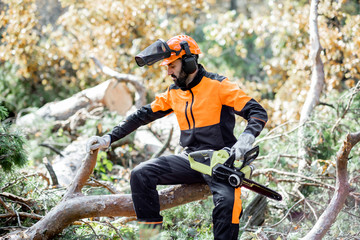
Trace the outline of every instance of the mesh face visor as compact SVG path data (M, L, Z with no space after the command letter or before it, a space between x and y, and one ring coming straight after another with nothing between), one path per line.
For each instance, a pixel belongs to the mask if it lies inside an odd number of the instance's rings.
M157 41L149 46L137 55L135 58L137 65L140 67L147 65L149 66L155 63L156 62L164 59L170 57L172 51L170 49L166 42L160 39L157 40Z

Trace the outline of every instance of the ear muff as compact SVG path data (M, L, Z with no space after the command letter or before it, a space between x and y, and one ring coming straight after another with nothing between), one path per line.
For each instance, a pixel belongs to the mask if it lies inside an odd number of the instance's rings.
M182 41L180 44L181 48L185 50L185 55L182 56L182 65L183 71L187 74L191 74L195 72L197 68L197 64L195 56L192 54L191 54L188 43L186 41Z

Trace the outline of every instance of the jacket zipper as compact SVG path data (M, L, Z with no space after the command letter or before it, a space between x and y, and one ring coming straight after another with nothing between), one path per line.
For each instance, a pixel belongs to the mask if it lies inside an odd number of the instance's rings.
M186 103L185 109L185 113L186 119L188 123L189 129L191 129L190 123L187 112L188 104L188 100Z
M192 91L190 90L189 90L192 96L192 98L190 106L190 113L193 120L193 129L195 129L195 121L192 109L194 102L194 95ZM187 111L187 110L189 106L189 102L187 100L185 108L185 113L186 119L188 123L189 129L192 129L191 126L189 118Z
M191 116L193 120L193 129L195 129L195 118L194 117L192 108L194 103L194 95L192 91L190 90L192 89L189 90L192 96L192 101L190 106L190 110Z

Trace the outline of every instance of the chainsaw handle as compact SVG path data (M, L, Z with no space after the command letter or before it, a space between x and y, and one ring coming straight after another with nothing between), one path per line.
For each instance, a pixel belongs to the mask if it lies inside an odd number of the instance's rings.
M239 169L241 169L247 165L248 165L258 157L259 153L259 146L255 146L255 147L247 151L244 155L244 159L242 165ZM224 165L228 167L232 168L235 166L233 166L235 159L235 155L234 153L229 156L229 158L225 161Z
M198 151L197 151L189 153L189 156L193 159L205 159L207 157L211 158L211 156L213 152L213 150L200 150Z
M259 154L259 146L255 146L255 147L251 149L244 154L244 164L245 164L244 166L249 164L257 158Z
M226 160L224 164L226 167L233 168L233 166L235 159L235 153L231 154L227 160Z

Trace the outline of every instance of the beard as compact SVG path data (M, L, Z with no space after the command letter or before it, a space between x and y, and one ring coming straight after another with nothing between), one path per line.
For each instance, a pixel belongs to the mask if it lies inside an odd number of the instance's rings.
M176 85L181 88L185 88L187 87L186 82L187 79L189 75L187 74L182 70L181 71L178 77L177 76L173 74L171 75L175 80L174 79L175 85Z

